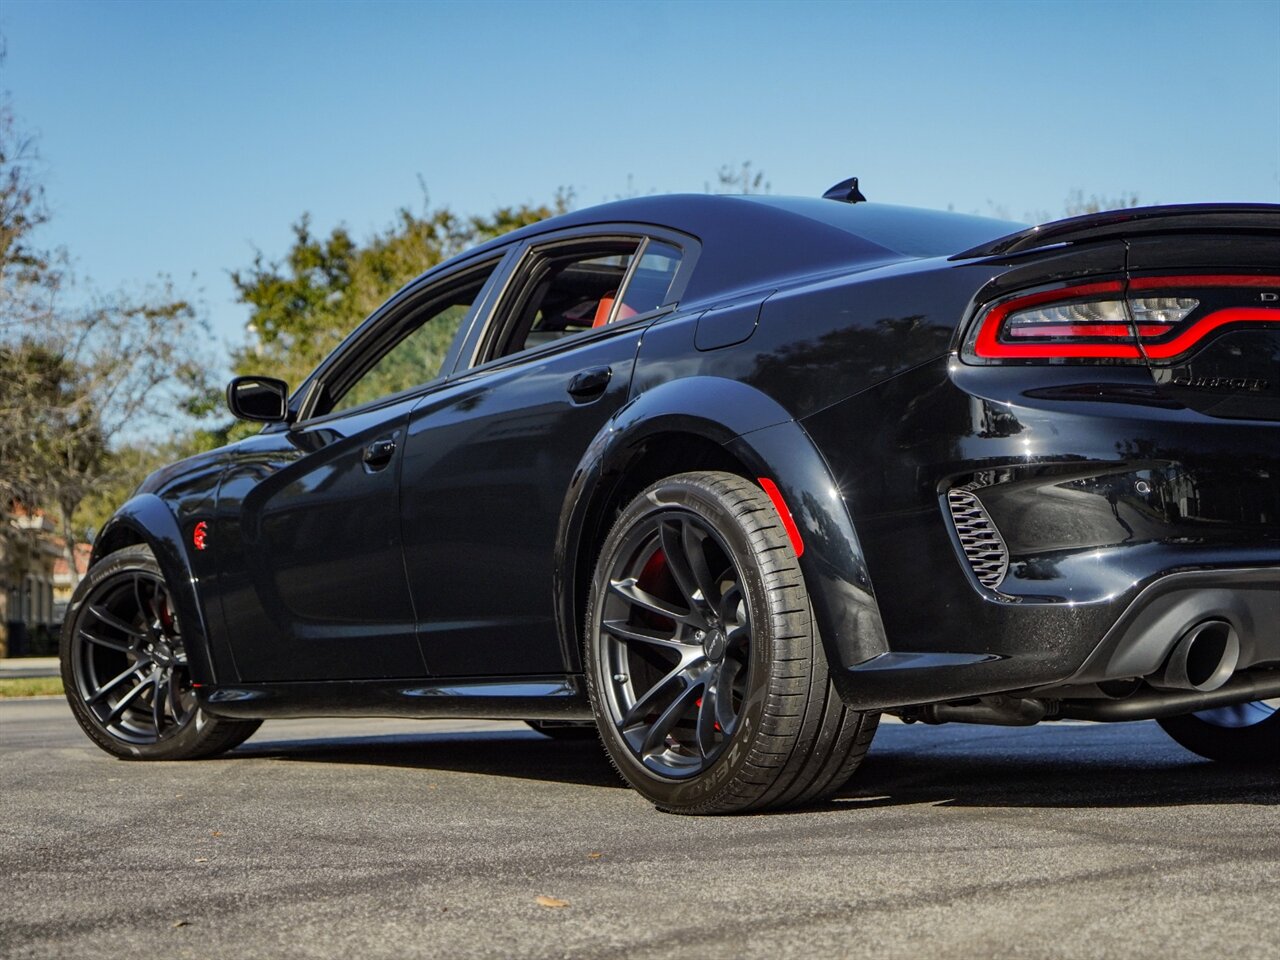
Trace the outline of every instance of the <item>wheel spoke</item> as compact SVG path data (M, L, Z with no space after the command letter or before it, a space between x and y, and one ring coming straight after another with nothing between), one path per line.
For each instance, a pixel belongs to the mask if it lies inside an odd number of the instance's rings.
M143 600L140 585L141 577L135 575L132 580L132 584L135 600L139 609L143 616L144 622L148 628L152 627L157 619L154 604L154 590L150 608Z
M139 639L143 638L147 635L144 630L127 623L104 608L98 605L92 605L88 607L88 612L104 623L126 634Z
M716 721L720 724L721 731L726 737L732 734L735 727L736 718L733 707L733 684L741 669L741 664L730 656L721 663L716 681L715 700Z
M130 644L124 641L100 636L91 633L87 628L81 627L78 634L84 639L93 644L99 645L118 652L127 653L130 649Z
M175 724L181 723L183 714L179 685L175 675L171 673L167 687L170 704L170 708Z
M121 684L131 677L139 674L149 665L145 662L135 662L115 677L99 688L85 701L90 704L97 703L109 695Z
M639 752L642 758L658 750L664 745L667 735L696 699L702 688L701 681L690 684L681 690L648 730L642 743Z
M147 677L127 692L119 699L106 718L105 723L109 725L118 719L133 700L147 687L152 684L152 677Z
M659 539L669 569L690 610L696 610L706 603L688 560L683 532L687 524L670 519L659 524Z
M626 711L619 725L624 731L628 728L633 726L650 713L670 687L686 674L687 668L685 664L681 663L672 669L642 695L636 699L635 703Z
M158 671L153 674L153 686L151 695L152 705L152 717L158 737L163 729L165 694L162 690L162 685L167 685L163 674Z
M718 720L719 680L721 669L718 665L711 673L709 678L704 680L702 696L698 705L695 726L695 738L700 753L704 760L710 758L716 745L715 737Z
M720 602L719 583L709 567L707 559L707 542L710 536L694 523L687 522L682 525L681 533L684 549L684 556L694 577L701 595L712 610L716 609Z
M703 626L703 620L695 610L682 610L663 600L650 594L638 586L635 578L631 577L623 580L613 580L610 584L612 590L627 601L648 611L675 621L695 626Z
M619 639L647 644L664 648L683 651L690 646L671 636L663 636L648 632L642 628L634 626L620 620L607 620L602 623L603 629Z
M744 599L743 592L740 584L735 580L729 588L723 594L717 607L717 611L722 621L726 624L737 622L738 616L738 608Z

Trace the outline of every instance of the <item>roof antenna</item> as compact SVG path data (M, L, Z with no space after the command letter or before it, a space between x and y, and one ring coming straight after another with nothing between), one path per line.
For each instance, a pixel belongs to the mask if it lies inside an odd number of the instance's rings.
M860 192L857 177L852 177L838 183L829 189L823 194L823 198L837 201L850 203L867 202L867 198Z

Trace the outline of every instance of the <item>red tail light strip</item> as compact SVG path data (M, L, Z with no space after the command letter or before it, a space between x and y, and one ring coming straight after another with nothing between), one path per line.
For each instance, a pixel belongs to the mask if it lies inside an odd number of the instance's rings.
M1008 315L1018 310L1050 302L1107 294L1122 295L1124 285L1119 281L1109 281L1040 292L1013 299L991 309L984 318L973 349L979 357L996 359L1078 357L1126 359L1141 359L1141 354L1135 344L1007 344L999 341L998 333Z
M1280 309L1256 308L1245 307L1218 310L1193 322L1190 327L1172 340L1158 344L1143 343L1145 354L1152 359L1169 359L1185 352L1215 330L1229 324L1249 322L1274 323L1280 324Z
M1160 344L1144 343L1143 348L1148 358L1155 360L1167 360L1184 353L1214 331L1229 324L1244 323L1280 323L1280 309L1257 307L1233 307L1218 310L1195 319L1188 327L1172 340ZM1147 290L1167 288L1223 287L1252 288L1274 288L1280 292L1280 276L1268 275L1181 275L1137 278L1130 281L1130 290Z
M1185 275L1181 276L1146 277L1130 280L1130 289L1143 290L1167 287L1201 287L1224 286L1247 287L1272 287L1280 289L1280 276L1252 275Z
M1144 342L1141 349L1131 340L1126 343L1004 343L998 337L1007 317L1016 311L1047 303L1080 299L1101 294L1122 295L1126 292L1121 281L1110 281L1043 291L1007 301L990 309L984 317L973 347L977 356L990 359L1038 359L1061 358L1138 360L1144 358L1166 360L1186 352L1214 331L1229 324L1250 323L1280 323L1280 309L1263 307L1234 307L1221 309L1195 319L1175 338L1165 343ZM1139 278L1130 282L1128 291L1206 287L1276 288L1280 292L1280 277L1259 275L1183 275ZM1024 336L1130 337L1130 329L1102 324L1069 324L1046 326ZM1168 325L1141 325L1138 330L1139 337L1154 338L1167 334L1172 328Z

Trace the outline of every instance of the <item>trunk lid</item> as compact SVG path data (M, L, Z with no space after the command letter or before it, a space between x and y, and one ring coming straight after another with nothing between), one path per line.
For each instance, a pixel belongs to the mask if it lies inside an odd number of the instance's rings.
M1280 421L1280 207L1273 207L1270 230L1258 230L1259 215L1249 215L1250 230L1233 231L1223 223L1211 231L1135 237L1128 240L1127 275L1128 299L1136 326L1143 331L1139 343L1161 398L1213 417ZM1148 317L1167 318L1169 310L1186 315L1172 324L1144 326Z

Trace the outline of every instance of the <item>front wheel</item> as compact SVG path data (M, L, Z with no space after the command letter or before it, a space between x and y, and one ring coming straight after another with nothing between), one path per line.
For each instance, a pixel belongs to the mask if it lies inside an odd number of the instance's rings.
M1273 769L1280 768L1280 700L1264 700L1158 720L1159 724L1170 737L1185 748L1207 759L1239 765L1267 766Z
M751 481L727 473L701 472L673 476L647 488L624 509L603 545L593 581L585 632L587 680L602 741L623 778L665 812L711 814L805 805L828 797L842 786L867 751L879 715L848 710L831 685L796 554L770 499Z
M198 706L192 685L182 627L162 571L148 546L134 546L112 553L95 565L78 587L66 614L61 642L61 671L66 695L74 715L85 733L102 749L124 759L192 759L229 750L243 742L260 726L260 721L231 720L209 716Z

